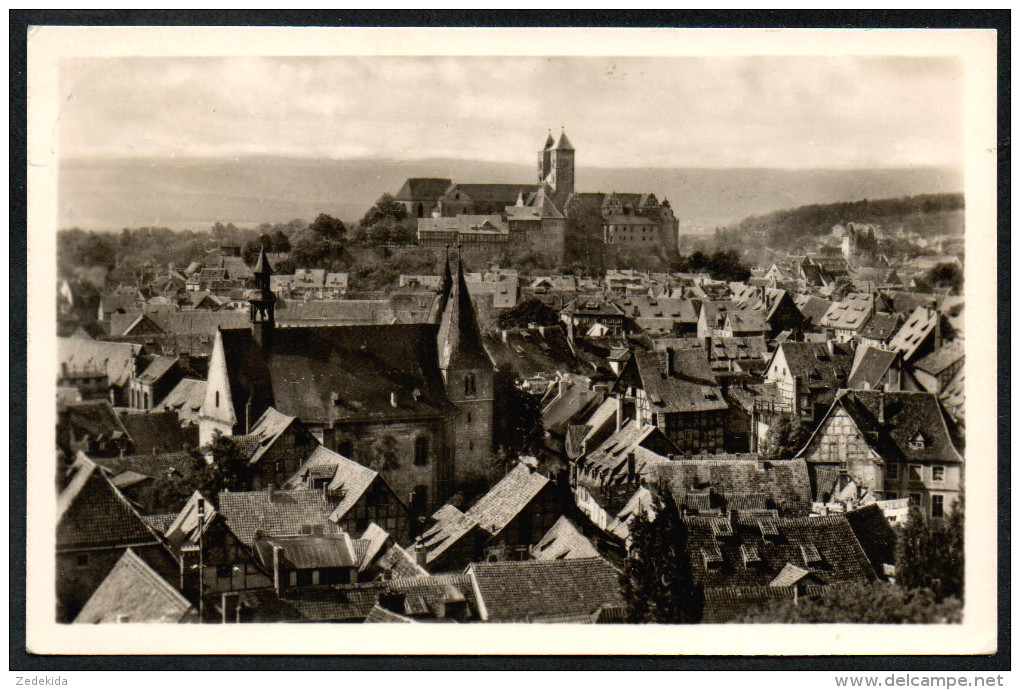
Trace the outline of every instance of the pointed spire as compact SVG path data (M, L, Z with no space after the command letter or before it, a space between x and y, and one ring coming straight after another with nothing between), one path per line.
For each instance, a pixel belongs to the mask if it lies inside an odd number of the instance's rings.
M549 129L547 137L543 150L548 150L553 148L555 144L553 137L551 133L551 129Z
M253 274L265 274L272 275L272 269L267 256L264 245L262 245L256 264L253 270Z
M443 272L438 293L429 316L429 323L439 324L442 318L447 306L452 288L453 282L449 264L449 247L447 244L445 252Z
M565 131L561 131L561 134L558 142L556 146L556 150L571 151L575 151L571 143L567 137Z
M464 275L460 257L458 253L456 278L453 283L453 288L441 320L438 335L439 361L441 369L474 368L492 368L492 362L484 348L476 317Z

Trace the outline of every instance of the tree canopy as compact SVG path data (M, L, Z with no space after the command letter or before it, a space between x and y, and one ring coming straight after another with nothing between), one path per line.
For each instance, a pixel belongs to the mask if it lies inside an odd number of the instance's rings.
M517 375L506 367L496 370L494 377L494 443L496 448L502 450L508 458L513 459L523 453L533 452L541 441L544 432L541 416L541 406L537 398L519 389L516 383Z
M955 623L961 620L962 607L959 599L951 598L939 601L930 589L905 589L893 583L852 583L824 587L818 592L796 599L778 599L749 611L743 622L756 623L849 623L872 624L897 623Z
M770 426L760 450L763 459L790 459L803 447L809 437L809 431L800 421L789 414L785 414L778 417Z
M929 588L938 600L950 597L963 599L964 575L964 513L962 498L951 514L944 519L927 519L922 510L915 506L911 508L906 525L900 528L897 550L896 576L897 583L906 588Z
M497 319L498 324L501 329L514 328L524 328L533 323L537 325L550 326L559 324L559 314L540 300L536 298L529 298L500 313Z

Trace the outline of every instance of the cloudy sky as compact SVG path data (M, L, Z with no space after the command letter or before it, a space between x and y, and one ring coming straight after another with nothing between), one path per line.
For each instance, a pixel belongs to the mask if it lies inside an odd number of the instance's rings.
M855 57L645 58L448 58L361 57L317 58L74 58L61 61L60 157L215 157L259 154L325 158L465 158L527 164L551 127L555 135L563 125L578 151L578 164L596 167L721 167L842 168L920 165L962 166L962 63L950 58Z

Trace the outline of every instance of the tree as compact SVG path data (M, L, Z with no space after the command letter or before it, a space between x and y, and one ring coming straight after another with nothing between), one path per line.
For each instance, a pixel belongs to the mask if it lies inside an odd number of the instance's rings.
M499 314L497 321L500 329L515 328L523 328L533 323L537 325L552 326L559 323L559 314L540 300L536 298L529 298L506 310Z
M802 449L809 435L809 431L800 421L791 414L785 414L778 417L770 426L760 451L763 459L788 459Z
M756 623L849 623L872 624L905 623L960 623L962 610L961 602L953 597L939 601L930 589L905 589L894 584L869 582L837 585L822 588L820 592L801 597L796 601L784 598L771 601L749 611L743 622Z
M627 617L630 622L695 623L700 620L703 603L703 592L695 582L686 547L687 537L686 530L671 501L668 505L656 497L651 518L641 511L629 523L630 542L623 572L620 577L623 595L627 603Z
M356 461L365 466L376 471L399 469L401 465L399 459L399 445L395 437L389 434L363 438L358 443L354 453Z
M932 591L938 601L950 597L963 598L964 574L964 513L962 499L946 519L928 520L918 506L911 507L906 525L900 528L897 550L896 577L897 583L906 588L926 588Z
M405 220L408 216L406 207L402 204L396 201L394 197L388 193L384 193L368 211L364 215L359 224L362 228L367 228L372 226L389 220L395 223Z
M343 222L327 214L321 213L313 222L309 227L313 234L325 240L335 242L342 242L346 235L346 227Z
M277 227L271 236L271 251L279 253L289 252L291 249L291 244L288 235L281 229ZM269 246L266 251L270 251Z
M502 450L508 458L515 460L518 455L535 450L542 439L544 431L542 423L540 402L537 398L521 390L517 385L517 374L506 366L495 371L494 378L494 444L497 451Z
M934 288L950 289L953 294L960 294L963 287L963 274L958 265L951 262L946 262L935 265L925 276L926 282Z

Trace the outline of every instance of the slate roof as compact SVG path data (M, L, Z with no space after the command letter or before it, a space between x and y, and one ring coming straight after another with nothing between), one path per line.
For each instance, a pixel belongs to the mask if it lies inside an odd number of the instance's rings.
M710 490L732 500L747 502L742 496L759 495L764 497L766 508L775 508L791 514L806 514L810 509L812 496L807 464L802 460L759 460L741 457L734 458L703 456L697 458L653 463L647 468L648 484L676 499L698 491L706 492Z
M452 184L452 180L445 178L408 178L394 197L399 201L434 201L439 199Z
M250 546L254 543L256 530L261 530L266 536L282 536L299 534L304 525L323 526L326 533L340 533L340 528L328 520L335 507L323 496L321 491L298 489L287 491L276 490L271 501L268 491L231 492L225 491L219 494L219 511L226 518L228 525L242 542Z
M888 347L903 353L905 362L911 360L920 346L935 329L939 317L938 312L923 307L919 307L912 312L903 325L890 342Z
M686 517L681 520L687 532L686 548L695 581L705 587L768 586L788 564L807 570L823 584L858 581L875 581L877 576L844 514L822 517L762 517L755 515L735 514L731 517ZM778 531L776 535L764 535L763 524ZM719 529L720 524L728 525L728 530ZM815 549L821 560L814 560Z
M894 392L849 390L839 395L827 416L831 415L838 405L845 409L861 432L861 436L876 453L885 460L913 462L962 462L963 458L955 444L960 440L956 425L949 417L934 394L925 392ZM818 432L824 425L824 419L797 457L804 457L813 447ZM925 441L924 449L912 449L909 442L920 432ZM885 420L883 424L879 421L880 404L883 409Z
M320 445L313 453L313 457L328 454L335 457L336 467L334 475L328 486L331 493L341 496L339 502L329 518L335 522L341 520L354 506L375 481L384 481L378 473Z
M98 547L142 545L158 543L157 537L123 495L116 489L98 466L84 454L80 453L69 469L65 478L65 486L58 495L57 510L56 544L58 551Z
M110 386L121 387L127 384L134 370L135 361L141 350L141 346L136 344L118 343L79 338L58 338L58 365L65 365L70 369L81 369L87 367L98 367L105 370Z
M767 332L769 329L765 322L765 314L762 310L748 309L730 309L726 315L725 328L735 333L760 333Z
M560 434L565 433L566 425L570 423L580 415L592 410L603 402L604 395L570 381L563 383L563 391L548 402L541 412L543 428Z
M870 389L876 387L878 383L887 373L889 369L897 360L899 353L871 346L861 346L863 350L858 357L846 387L853 389Z
M173 366L177 364L179 358L160 355L155 355L151 360L148 365L137 378L140 380L157 381L167 374Z
M504 206L513 205L522 193L526 197L538 190L539 185L531 184L480 183L458 183L451 186L443 195L444 199L453 200L453 195L458 192L475 202L484 201L500 203Z
M243 419L245 402L253 395L253 411L259 414L271 405L283 413L300 418L303 422L331 424L340 421L380 421L388 419L436 418L452 409L438 365L435 325L426 324L404 324L400 325L288 328L276 328L266 349L254 342L250 329L225 330L221 332L236 419ZM398 395L398 407L390 405L393 391Z
M566 516L561 516L532 549L532 555L537 561L550 560L599 557L599 553L592 543L577 528Z
M117 623L179 623L195 615L194 607L183 595L140 558L129 547L80 611L74 622L80 624Z
M644 389L654 412L679 413L724 410L728 407L716 382L705 352L696 350L674 350L672 371L667 372L667 354L662 352L652 352L637 350L632 358L640 378L640 386Z
M248 436L257 442L247 452L249 466L257 464L261 459L296 421L296 417L283 414L273 407L269 407L262 414L252 427Z
M176 413L169 411L152 411L148 412L121 414L120 419L133 442L135 449L139 452L165 453L177 451L193 447L193 442L182 429Z
M688 299L676 299L661 297L656 298L640 295L623 297L616 302L627 314L635 318L667 318L681 323L696 324L698 319L698 313L693 302Z
M594 615L602 609L625 606L619 583L618 574L609 563L601 558L578 558L547 561L472 563L466 571L475 583L488 621L495 622L527 622L548 616Z

